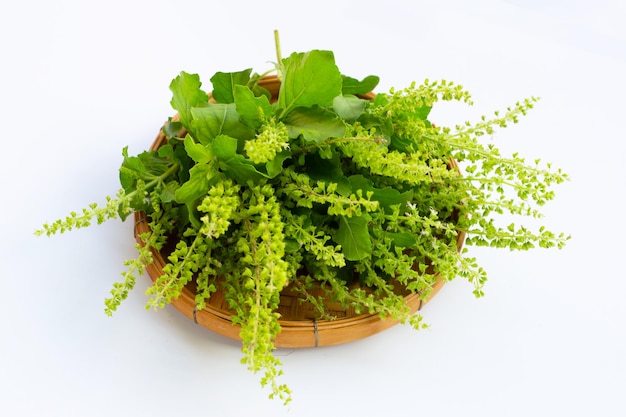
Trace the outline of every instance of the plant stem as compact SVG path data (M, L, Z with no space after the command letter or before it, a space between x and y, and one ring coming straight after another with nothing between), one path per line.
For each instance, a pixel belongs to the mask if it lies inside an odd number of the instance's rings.
M274 30L274 36L276 53L277 61L277 67L279 74L279 78L282 78L283 70L282 56L281 52L280 41L279 32L278 30Z
M163 182L167 178L171 175L175 173L180 167L179 163L174 163L171 167L167 169L164 173L146 183L144 190L150 190L158 184ZM132 200L138 191L134 190L124 196L128 200Z

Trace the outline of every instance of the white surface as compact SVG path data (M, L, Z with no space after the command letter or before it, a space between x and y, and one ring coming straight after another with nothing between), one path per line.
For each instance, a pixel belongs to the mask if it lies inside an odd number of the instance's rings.
M626 416L625 278L623 248L626 227L623 219L626 73L626 9L622 1L372 1L260 2L236 1L25 1L4 4L0 40L3 56L0 71L0 112L3 121L1 309L0 378L0 415L19 416L313 415L540 416L574 415ZM522 123L497 135L501 148L548 160L570 172L573 181L557 189L557 199L545 208L547 226L574 235L566 250L522 252L475 251L490 274L485 298L476 301L468 284L459 280L447 286L422 312L433 328L419 333L400 326L362 341L333 348L278 351L295 398L289 409L267 398L256 377L239 364L239 345L199 328L171 308L156 312L144 311L146 277L112 319L103 314L103 299L123 268L122 260L134 256L131 223L114 222L50 239L33 237L35 227L116 192L122 146L135 153L147 147L170 114L168 82L181 70L200 73L206 84L216 70L265 69L274 58L272 29L280 29L284 54L316 48L334 50L342 72L358 77L372 73L382 76L381 88L404 86L413 80L447 78L462 84L474 94L474 108L442 107L432 116L451 124L504 107L533 94L543 99Z

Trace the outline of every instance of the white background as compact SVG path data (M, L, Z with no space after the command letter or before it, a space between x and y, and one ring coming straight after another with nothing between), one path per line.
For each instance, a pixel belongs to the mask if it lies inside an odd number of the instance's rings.
M3 3L0 30L0 116L2 120L2 205L0 281L0 415L7 416L245 416L394 415L457 416L626 416L626 274L624 270L624 180L626 65L625 3L618 0L338 1L295 2L203 1L25 1ZM144 311L146 276L112 319L103 314L103 301L127 259L135 256L131 222L114 222L48 239L32 235L35 228L116 192L123 145L133 154L147 148L172 110L168 82L182 70L199 73L207 86L214 71L266 70L274 59L273 29L280 29L284 54L317 48L334 50L340 69L351 76L381 75L380 91L429 78L454 80L473 92L474 107L442 106L432 114L438 124L470 121L533 94L543 99L521 123L498 133L494 140L505 150L553 162L571 175L571 182L557 188L557 199L546 207L543 222L554 230L571 233L572 239L565 249L517 253L489 250L473 250L490 275L484 299L474 299L468 283L458 280L446 286L422 312L432 328L419 332L399 326L367 339L338 347L278 351L295 398L289 408L269 399L255 377L240 364L240 345L194 325L171 307L157 312Z

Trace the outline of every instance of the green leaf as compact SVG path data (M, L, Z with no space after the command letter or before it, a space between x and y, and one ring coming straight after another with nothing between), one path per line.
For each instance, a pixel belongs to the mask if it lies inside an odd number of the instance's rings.
M333 103L333 108L336 113L341 117L348 120L353 121L357 119L363 112L367 104L366 100L357 97L352 95L342 95L334 98Z
M250 161L240 154L237 155L227 160L220 162L220 168L226 172L228 176L241 185L246 185L250 182L257 183L262 179L268 177L267 174L260 172Z
M230 137L226 135L218 135L214 140L211 145L214 153L216 157L222 160L227 160L237 155L237 146L238 142L237 139Z
M134 156L130 157L128 154L128 147L124 147L122 151L123 158L124 158L121 166L119 170L119 174L120 184L127 194L131 192L135 189L136 180L144 176L147 170L146 169L139 157Z
M180 123L187 128L189 128L192 116L191 109L208 102L208 96L205 92L201 90L201 82L198 74L190 74L183 71L172 81L169 88L173 93L173 97L171 101L171 106L178 111L180 119Z
M285 150L275 155L274 159L273 159L265 164L268 178L274 178L281 173L283 168L283 164L285 160L291 158L291 153L289 150Z
M365 77L361 82L357 79L347 76L343 76L343 80L342 93L345 95L352 95L367 94L375 89L379 82L379 77L377 76L372 75Z
M178 137L179 135L182 131L184 127L182 123L179 121L174 121L173 122L172 117L169 117L167 123L162 127L163 132L167 138L171 138Z
M343 254L348 261L356 261L364 259L372 254L372 246L368 228L368 223L371 218L369 215L365 215L348 217L344 216L339 216L339 226L337 231L333 236L334 241L341 245Z
M417 238L413 234L409 233L401 233L383 232L384 236L392 239L394 245L404 248L412 247L417 242Z
M272 99L272 94L266 89L258 84L265 75L254 73L251 77L247 85L253 91L254 95L258 97L263 96L267 97L269 101Z
M190 176L189 180L185 182L182 186L175 191L175 197L177 202L183 204L189 204L202 197L208 192L209 188L210 180L216 173L215 169L212 165L206 164L197 164L189 170Z
M349 196L352 192L352 188L350 182L342 170L340 158L338 153L335 153L331 159L324 159L320 157L318 153L313 153L306 156L305 163L305 168L310 178L316 181L322 181L326 183L333 183L337 184L337 193L343 196Z
M227 135L244 141L251 138L255 135L254 131L240 122L240 116L234 103L228 104L210 104L205 107L193 108L191 111L193 118L191 125L191 130L194 138L204 145L208 145L213 139L219 135Z
M411 138L404 138L394 134L392 136L388 146L390 149L409 154L416 152L417 148L416 141Z
M284 117L297 107L311 107L315 105L324 106L331 106L334 97L341 95L342 83L342 77L335 63L334 56L331 51L314 50L306 53L294 53L283 61L284 70L282 83L278 99L278 106L282 111L281 117Z
M210 80L213 86L212 97L216 102L226 104L235 102L234 91L236 85L245 85L249 82L252 68L241 71L228 73L222 72L216 72Z
M173 148L173 155L169 159L174 162L178 163L180 168L177 173L177 176L180 184L186 182L189 178L189 170L195 163L188 154L184 147L184 142L182 147L178 142ZM168 157L163 155L163 157Z
M195 142L191 136L187 135L185 138L184 143L185 150L190 157L196 162L201 164L205 164L209 162L214 156L212 149L210 146L200 144Z
M368 112L364 112L358 119L358 122L362 125L364 129L375 129L383 135L387 140L394 134L394 129L391 118L382 117L378 117L373 115Z
M332 137L343 137L345 134L345 124L334 112L318 107L311 108L298 108L291 112L284 121L285 125L287 126L290 138L298 137L301 134L307 142L320 143Z
M175 195L176 191L180 186L180 184L176 181L171 181L166 184L165 185L161 192L160 197L162 202L164 203L168 203L174 201L175 201L176 197Z
M222 170L226 172L227 175L238 183L244 185L251 181L255 183L264 177L267 178L267 175L257 170L253 163L242 155L237 153L237 139L224 135L220 135L214 139L212 146L215 156L220 160L219 165Z
M169 159L175 159L176 156L174 151L174 147L170 144L166 144L161 146L157 149L157 154L160 158Z
M402 205L412 200L413 196L413 191L407 191L402 193L396 189L391 187L379 188L374 187L373 182L361 175L355 175L348 178L350 184L353 192L360 189L365 193L372 193L371 199L379 202L381 207L388 210L395 205Z
M256 129L273 115L273 109L267 97L263 95L259 97L256 97L252 90L244 86L238 85L234 87L234 98L236 106L236 110L239 114L241 118L241 122L251 128Z
M429 115L432 108L432 106L424 105L423 106L417 107L416 108L414 114L413 112L414 115L422 120L427 121L428 115Z
M124 159L119 170L119 178L123 189L128 193L134 191L138 180L148 182L153 179L166 172L171 165L171 162L164 158L160 157L156 151L145 151L136 156L128 156L128 151L126 146L122 152Z

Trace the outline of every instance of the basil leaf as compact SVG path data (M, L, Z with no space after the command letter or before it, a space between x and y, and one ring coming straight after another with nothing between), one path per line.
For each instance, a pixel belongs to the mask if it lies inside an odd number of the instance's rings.
M208 145L215 137L222 134L237 138L243 141L251 138L255 135L254 131L240 122L240 117L236 110L236 106L233 102L229 104L209 104L208 106L190 109L193 117L191 124L191 130L194 138L204 145Z
M249 81L252 70L251 68L242 71L225 73L226 72L217 72L210 79L213 86L212 97L216 102L226 104L235 102L234 93L234 88L238 85L246 85Z
M338 152L337 154L336 152L331 159L324 159L320 157L318 153L312 153L307 155L305 161L305 169L310 178L316 181L322 181L326 183L332 183L337 184L337 193L346 197L352 193L352 190L350 182L344 174Z
M176 181L171 181L167 183L166 183L160 194L161 201L164 203L168 203L174 201L175 201L175 195L176 191L180 186L180 184Z
M256 129L261 126L262 123L273 115L273 109L267 97L263 95L259 97L256 97L252 90L244 86L238 85L234 87L234 98L237 112L240 115L242 123L251 128Z
M298 108L291 112L284 121L290 138L294 138L302 135L307 142L320 143L332 137L341 137L345 135L345 124L334 112L318 107L311 108Z
M180 122L185 128L189 128L191 120L191 109L208 102L208 97L206 93L201 90L201 82L198 74L190 74L183 71L176 77L172 81L169 88L173 93L173 97L171 101L171 105L179 114Z
M284 74L278 100L278 106L282 111L281 117L284 117L297 107L311 107L316 104L320 106L330 106L335 96L341 95L342 83L342 77L335 63L334 56L331 51L312 50L306 53L294 53L287 58L283 60Z
M161 158L173 160L176 156L175 153L174 148L171 144L167 144L160 146L157 150L157 155Z
M215 138L211 145L214 153L216 157L222 160L226 160L231 158L237 155L237 139L233 138L226 135L220 135Z
M372 254L372 246L368 228L368 223L370 219L370 215L362 214L364 215L350 217L340 216L338 229L333 236L333 240L337 243L341 245L343 254L348 261L356 261L364 259Z
M119 170L119 177L122 188L123 188L127 194L134 190L137 179L142 177L147 170L139 158L135 156L131 157L128 156L128 147L124 147L122 153L124 158L121 166Z
M233 179L238 183L242 185L246 185L250 182L257 183L262 179L267 177L267 175L257 170L250 160L246 159L243 155L237 154L236 156L224 161L220 161L220 169L228 172L228 176Z
M196 164L189 170L190 178L179 188L175 192L175 198L178 203L185 204L189 204L202 197L208 192L209 188L210 180L216 172L213 166L208 164Z
M228 172L228 176L240 184L246 185L250 180L255 183L267 175L257 170L253 163L242 155L237 153L237 149L238 143L237 139L224 135L220 135L215 138L212 144L212 147L216 157L219 159L219 168Z
M121 166L119 170L119 178L123 189L128 193L134 191L138 180L148 182L159 176L167 171L171 165L171 162L164 158L160 157L156 151L145 151L136 156L128 156L128 150L126 146L122 153L124 158Z
M277 154L272 160L267 162L265 166L267 173L268 178L274 178L282 172L283 166L283 162L291 157L291 153L288 149Z
M191 136L187 135L184 141L184 146L185 150L191 159L198 163L205 164L209 162L214 156L212 150L209 146L203 145L195 142Z
M391 239L394 245L403 248L407 248L411 247L417 243L417 238L413 234L400 232L396 233L392 232L387 232L383 231L383 236L387 237Z
M171 138L178 137L179 135L182 131L184 127L182 123L179 121L174 121L173 122L172 117L169 117L167 122L162 129L163 132L167 138Z
M358 122L366 129L370 129L374 128L384 136L388 140L394 133L394 129L391 118L382 117L378 117L373 115L368 112L364 112L358 119Z
M380 206L387 210L391 210L392 207L396 205L403 205L412 200L413 196L413 191L407 191L402 193L396 189L391 187L379 188L374 187L373 182L361 175L353 175L348 178L350 184L353 192L358 190L362 190L364 194L372 193L371 199L379 202Z
M366 100L357 97L353 95L342 95L334 98L333 103L333 108L337 115L347 120L352 121L356 120L363 112L366 106Z
M377 76L372 75L365 77L361 82L357 79L347 76L343 76L343 80L342 93L345 95L352 95L367 94L375 89L379 82L379 77Z

